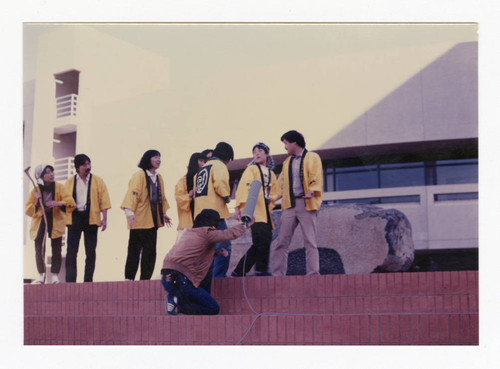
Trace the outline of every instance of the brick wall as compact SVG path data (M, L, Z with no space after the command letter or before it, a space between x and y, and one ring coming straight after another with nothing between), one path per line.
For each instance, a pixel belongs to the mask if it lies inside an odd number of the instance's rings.
M165 293L159 281L111 282L24 286L24 341L26 345L100 345L117 344L152 345L156 344L195 345L219 344L296 345L477 345L479 340L478 323L478 271L455 272L402 273L380 274L232 278L214 280L212 293L221 306L221 313L217 316L169 316L165 314Z

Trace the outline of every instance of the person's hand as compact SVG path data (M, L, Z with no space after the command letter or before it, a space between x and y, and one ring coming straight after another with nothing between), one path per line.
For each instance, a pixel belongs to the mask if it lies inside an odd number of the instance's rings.
M164 214L164 221L166 226L170 228L173 224L170 217L166 214Z
M314 191L309 191L308 193L304 195L304 199L311 199L313 197L314 193Z
M63 204L57 201L52 200L50 201L46 201L48 202L44 205L48 208L61 207L62 205Z
M191 192L190 190L188 194L191 202L192 201L194 200L194 190L191 190Z
M249 228L255 223L255 218L253 215L250 222L246 224L246 227Z
M219 256L228 257L229 255L228 251L226 249L222 248L214 254L216 255L214 256Z
M40 204L41 204L41 196L40 192L36 191L34 193L35 201L35 205Z
M135 215L129 215L131 216L127 216L127 220L129 227L129 228L133 228L135 220Z
M101 231L105 231L107 227L107 219L105 218L101 220Z
M233 215L232 218L237 220L240 221L241 219L241 210L239 206L237 207L236 207Z

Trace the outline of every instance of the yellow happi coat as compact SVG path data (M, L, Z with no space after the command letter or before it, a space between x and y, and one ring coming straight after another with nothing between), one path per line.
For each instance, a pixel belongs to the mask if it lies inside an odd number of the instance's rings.
M237 205L242 211L247 199L251 184L255 180L262 182L258 165L251 165L246 168L241 177L236 193L236 207ZM266 209L266 205L264 197L263 186L261 186L257 203L254 212L255 222L260 222L267 223L268 221ZM273 171L270 171L270 176L269 180L270 182L269 195L272 200L268 205L269 215L274 207L274 200L277 195L277 184L276 177ZM263 174L268 172L268 168L261 167ZM270 222L274 230L274 225L271 217Z
M191 209L190 205L191 201L187 189L187 177L183 176L177 183L175 187L175 197L177 205L178 221L178 225L177 230L179 230L187 228L191 228L193 225L193 221Z
M323 187L323 171L321 159L317 153L311 152L306 152L303 161L303 168L302 172L303 176L302 181L305 195L310 191L315 191L313 197L305 200L306 210L310 211L319 209L322 203ZM282 209L284 210L291 207L290 188L289 171L291 171L290 165L292 156L288 156L284 161L282 171L278 179L278 192L282 197Z
M144 170L140 170L134 174L129 182L128 189L121 206L122 209L128 208L134 211L135 221L132 229L149 229L154 228L154 223L152 215L150 203L147 186L148 184ZM156 215L158 218L158 227L162 227L161 218L169 208L169 205L165 196L165 189L163 180L160 174L158 174L158 180L160 184L163 206L163 214L159 214L158 209Z
M65 211L58 207L52 208L52 216L53 224L51 234L51 238L58 238L63 236L65 232L65 221L66 213L70 213L75 209L76 205L70 193L66 191L63 185L56 182L53 200L61 203L66 208ZM32 190L25 207L25 214L31 217L30 237L33 241L36 238L43 216L42 210L40 206L36 209L35 204L35 190ZM40 191L39 185L36 191Z
M101 226L101 211L106 210L111 208L110 197L106 186L103 180L98 176L91 174L90 193L89 225L94 225ZM73 191L75 183L75 176L72 176L65 182L65 190L73 196ZM66 214L66 225L72 225L72 214L68 212Z
M195 217L204 209L212 209L217 211L221 219L226 219L230 217L230 214L224 198L230 196L229 173L225 164L221 161L217 159L212 159L207 162L198 172L195 178L195 182L194 186L195 190Z

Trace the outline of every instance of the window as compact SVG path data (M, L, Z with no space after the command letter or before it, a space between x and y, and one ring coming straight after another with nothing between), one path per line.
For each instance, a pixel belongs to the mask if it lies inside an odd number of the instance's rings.
M80 72L76 70L71 70L63 73L54 74L55 87L56 106L57 118L64 118L70 116L76 116L77 108L79 85L79 76Z
M359 204L381 204L404 203L420 203L420 195L410 195L408 196L392 196L384 197L362 198L349 199L335 200L329 200L324 203L328 204L350 204L354 203Z
M454 184L478 183L478 159L466 159L464 160L444 160L436 161L436 185Z
M337 168L335 178L335 191L356 190L374 188L378 188L378 179L377 166L373 165L371 166L355 167Z
M421 186L425 185L425 170L423 162L419 162L415 163L382 164L380 164L380 188L402 187L413 186Z
M464 193L442 194L435 194L434 197L434 201L438 202L443 201L447 201L468 200L476 200L478 199L478 195L477 191L472 193Z
M383 163L368 165L347 166L331 161L324 162L324 188L325 192L369 189L376 188L388 188L433 185L478 183L478 161L476 157L472 159L440 160L421 161L397 163Z

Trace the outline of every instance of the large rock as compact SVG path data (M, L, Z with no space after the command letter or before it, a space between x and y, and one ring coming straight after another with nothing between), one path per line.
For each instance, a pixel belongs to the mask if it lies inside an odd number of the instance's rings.
M411 265L414 259L414 250L410 223L403 213L394 209L385 209L371 205L354 204L344 205L323 205L318 214L318 223L317 236L320 255L320 270L322 274L347 274L370 273L376 270L394 272L407 270ZM305 274L305 255L301 230L299 225L289 247L288 274ZM249 230L243 237L233 242L229 275L251 244L251 236ZM279 231L279 219L282 211L273 211L273 220L276 226L273 239L275 239Z

